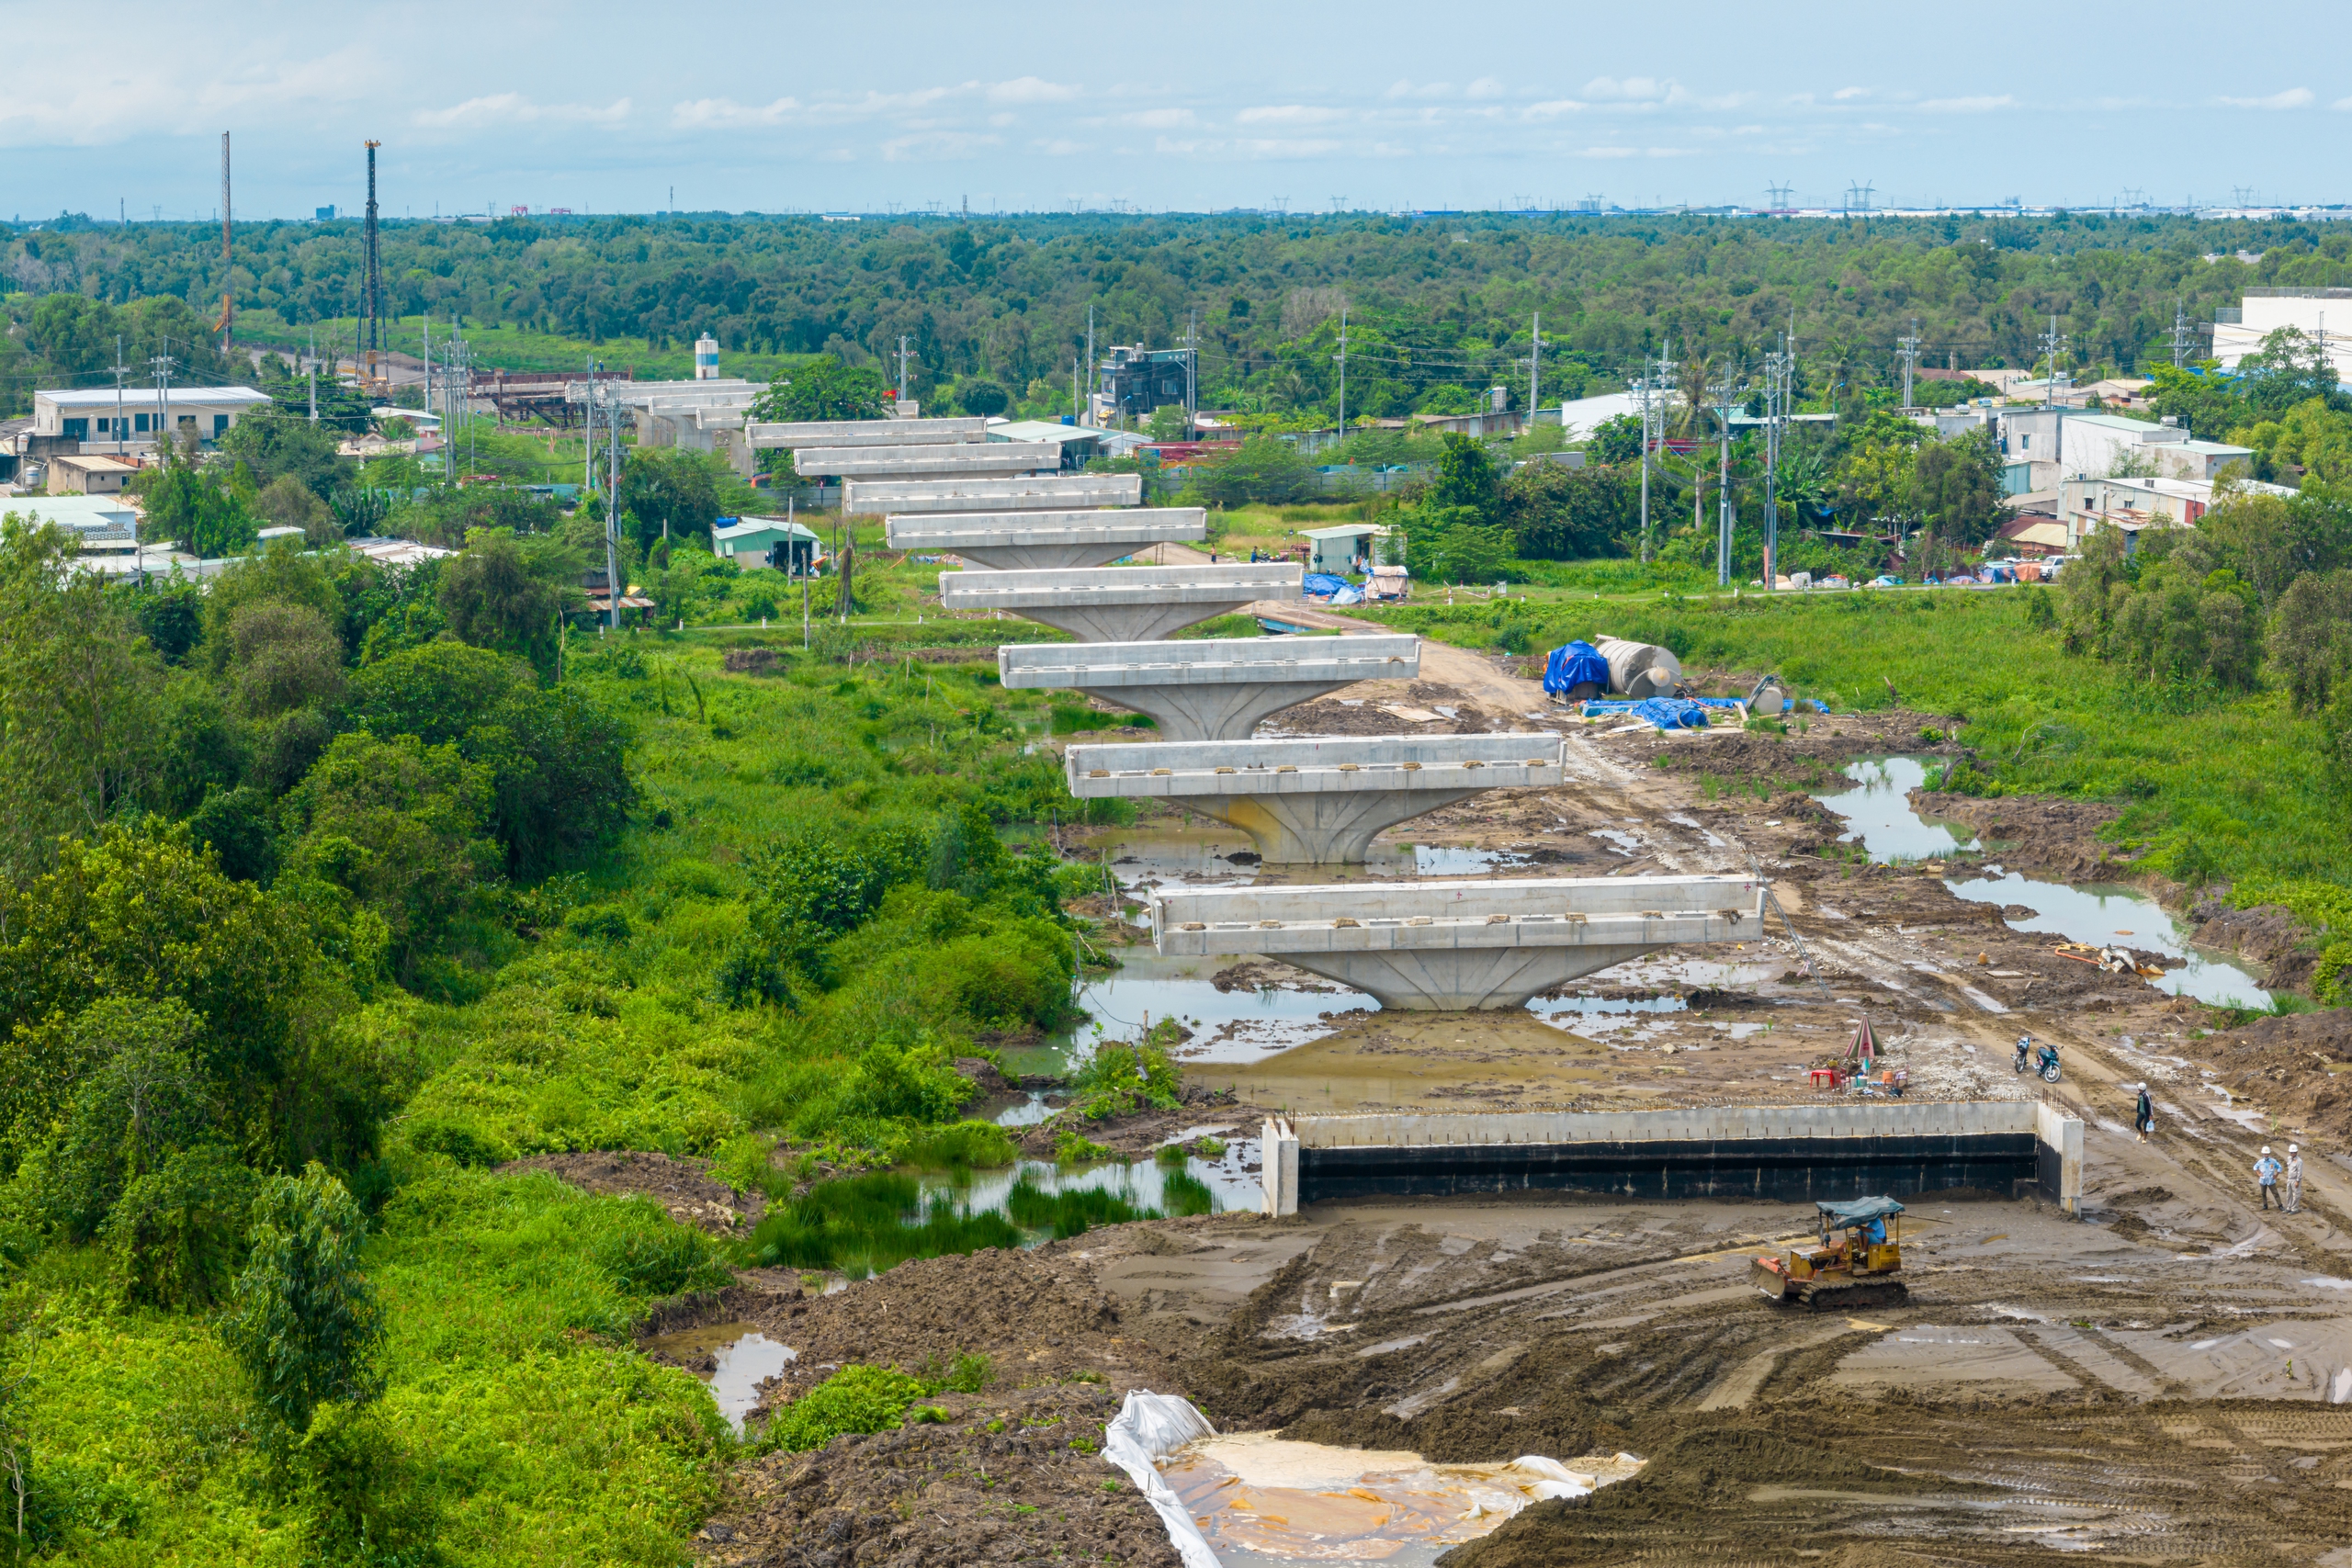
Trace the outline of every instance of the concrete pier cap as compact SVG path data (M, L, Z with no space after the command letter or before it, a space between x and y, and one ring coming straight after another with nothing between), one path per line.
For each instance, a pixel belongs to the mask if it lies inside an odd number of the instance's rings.
M1074 798L1154 798L1170 800L1243 829L1268 863L1338 864L1362 862L1375 833L1488 788L1555 785L1563 777L1564 740L1551 732L1453 736L1339 737L1227 742L1157 742L1072 746L1065 751L1066 784Z
M954 479L923 480L850 479L845 483L844 512L855 513L1006 512L1137 506L1143 492L1139 473L989 479Z
M744 429L748 445L757 449L913 446L948 444L978 444L987 441L987 421L979 416L905 420L776 422L750 422Z
M1410 636L1351 636L1086 644L1015 644L999 648L1000 677L1008 689L1069 689L1152 716L1163 737L1179 741L1246 740L1260 719L1359 681L1415 678L1419 673L1419 640Z
M1439 1010L1512 1008L1561 985L1668 945L1758 940L1763 933L1763 883L1736 875L1372 883L1158 891L1150 900L1156 947L1168 956L1267 955L1366 992L1386 1008Z
M943 607L953 610L1003 610L1068 631L1085 643L1142 642L1160 639L1181 628L1238 610L1259 600L1297 599L1301 596L1304 569L1296 562L1253 563L942 573L938 581Z
M885 480L951 479L1053 474L1059 468L1061 450L1057 443L984 442L944 445L902 446L828 446L796 447L793 452L796 471L803 475L832 475L847 479Z
M1206 512L1201 508L1098 509L970 511L887 515L886 540L893 550L954 552L969 566L990 570L1041 570L1097 567L1162 543L1192 543L1207 538Z

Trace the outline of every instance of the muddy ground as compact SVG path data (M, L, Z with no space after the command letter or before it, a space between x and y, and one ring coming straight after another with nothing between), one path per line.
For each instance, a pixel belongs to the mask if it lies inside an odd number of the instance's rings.
M1781 911L1766 939L1732 949L1663 953L1573 986L1555 1004L1664 1003L1672 1010L1341 1015L1325 1037L1250 1065L1193 1065L1187 1083L1234 1097L1221 1113L1245 1124L1264 1108L1614 1106L1817 1100L1805 1069L1840 1049L1863 1016L1922 1098L2049 1096L2086 1120L2083 1216L1980 1195L1915 1201L1905 1222L1909 1301L1854 1314L1794 1314L1766 1303L1745 1279L1752 1255L1801 1235L1810 1216L1792 1204L1636 1203L1578 1196L1328 1203L1280 1222L1243 1213L1114 1227L1029 1251L917 1263L818 1297L792 1279L753 1279L693 1312L754 1325L799 1351L771 1406L849 1359L921 1367L985 1353L996 1377L978 1395L941 1395L944 1422L743 1465L696 1550L712 1563L1170 1562L1131 1493L1086 1449L1127 1388L1185 1393L1221 1427L1472 1461L1629 1450L1650 1461L1643 1474L1582 1502L1538 1504L1445 1560L1452 1568L1570 1563L2005 1565L2066 1562L2352 1566L2352 1095L2346 1012L2247 1023L2074 960L1922 871L1858 865L1803 788L1862 753L1919 750L1934 715L1815 719L1787 736L1573 732L1560 787L1483 795L1412 824L1398 838L1509 852L1520 874L1765 871ZM2096 836L2104 817L2079 803L1933 797L1925 808L1973 824L2002 863L2063 876L2130 877ZM1511 727L1515 676L1459 650L1425 660L1420 682L1339 694L1363 707L1456 708L1429 726ZM2247 1172L2259 1146L2293 1140L2309 1168L2301 1213L2262 1211ZM2273 919L2208 908L2206 930L2290 976L2296 946ZM2050 1088L2012 1073L2009 1043L2022 1030L2060 1045L2067 1077ZM1283 964L1244 958L1216 969L1221 987L1322 986ZM2125 1123L2142 1083L2157 1103L2156 1138L2143 1145Z

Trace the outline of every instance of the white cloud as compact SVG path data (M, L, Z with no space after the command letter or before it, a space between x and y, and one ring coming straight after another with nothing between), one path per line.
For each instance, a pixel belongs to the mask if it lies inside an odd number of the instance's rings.
M426 128L477 130L498 126L543 123L615 124L628 118L632 101L625 96L605 107L583 104L539 104L518 94L511 92L476 97L443 109L416 111L413 122Z
M157 133L216 136L223 123L250 124L256 117L288 116L311 119L348 105L352 81L379 67L371 51L347 48L324 55L259 67L243 60L232 64L193 64L177 51L95 52L83 48L89 40L79 33L54 40L56 51L79 50L83 63L72 71L21 73L0 97L0 146L103 146ZM38 57L42 51L19 31L15 38L24 57Z
M2332 105L2333 108L2338 111L2352 111L2352 96L2337 100Z
M973 158L990 148L1001 145L1002 139L998 136L967 132L932 130L889 139L879 145L883 157L889 162L923 162Z
M1081 89L1077 86L1053 83L1033 75L1029 75L990 85L986 93L990 102L1001 104L1025 104L1066 102L1080 96Z
M1557 99L1540 102L1530 106L1525 112L1528 118L1541 120L1583 112L1589 107L1577 99Z
M2011 95L2003 94L1996 96L1976 96L1925 100L1917 106L1923 111L1939 113L1985 113L2018 107L2018 101Z
M1506 90L1503 83L1494 77L1483 77L1471 84L1467 90L1468 96L1474 99L1490 98L1502 96Z
M1844 102L1870 95L1873 89L1859 86L1849 86L1836 91L1832 96L1835 101Z
M1626 101L1665 101L1679 91L1679 85L1672 80L1640 76L1620 79L1602 75L1588 83L1584 90L1586 96L1590 98Z
M703 129L728 129L750 126L780 124L801 114L803 107L797 99L785 96L763 106L747 106L724 97L692 100L674 105L672 112L673 123L682 128Z
M1189 108L1168 107L1131 112L1115 117L1118 123L1151 130L1168 130L1189 126L1195 122L1194 112Z
M1036 141L1032 144L1036 150L1049 156L1074 156L1088 151L1083 143L1066 138L1055 139Z
M1269 124L1310 125L1326 124L1349 118L1348 110L1296 105L1255 107L1242 109L1235 117L1238 124Z
M2219 97L2216 101L2223 107L2265 110L2285 110L2310 107L2314 101L2315 95L2307 87L2296 87L2261 97Z

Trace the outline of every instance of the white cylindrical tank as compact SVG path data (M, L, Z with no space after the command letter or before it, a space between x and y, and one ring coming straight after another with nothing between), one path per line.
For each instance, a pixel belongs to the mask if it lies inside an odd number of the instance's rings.
M1594 646L1610 666L1611 691L1635 699L1672 694L1682 674L1679 660L1668 649L1656 645L1637 643L1604 636L1598 638Z
M697 339L695 347L695 378L698 380L719 378L718 359L719 345L715 338L707 333Z

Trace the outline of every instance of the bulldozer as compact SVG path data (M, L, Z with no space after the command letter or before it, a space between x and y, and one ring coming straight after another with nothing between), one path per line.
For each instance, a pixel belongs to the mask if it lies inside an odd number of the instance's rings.
M1894 1304L1907 1301L1907 1286L1901 1276L1900 1220L1904 1206L1888 1197L1869 1197L1844 1202L1817 1201L1821 1233L1818 1247L1755 1258L1750 1269L1751 1281L1770 1300L1817 1311L1832 1311Z

